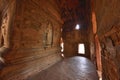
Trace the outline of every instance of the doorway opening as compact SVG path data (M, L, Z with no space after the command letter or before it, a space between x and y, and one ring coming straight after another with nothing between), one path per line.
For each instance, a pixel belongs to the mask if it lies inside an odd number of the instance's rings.
M78 54L85 54L85 45L83 43L79 43L81 44L78 44Z

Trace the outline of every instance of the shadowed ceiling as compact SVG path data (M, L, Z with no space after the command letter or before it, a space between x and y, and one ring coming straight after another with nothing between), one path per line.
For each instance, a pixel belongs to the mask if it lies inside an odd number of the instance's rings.
M90 0L59 0L60 5L61 9L61 13L63 21L64 21L64 23L63 27L66 27L66 30L69 31L73 29L75 28L73 27L77 24L80 24L81 25L83 29L85 29L89 26L90 22Z
M61 10L61 15L63 22L64 20L64 26L63 24L64 28L66 26L67 27L66 30L68 28L68 30L72 30L76 24L80 24L81 25L83 29L85 29L89 26L90 22L90 0L58 0L58 5L60 6ZM0 15L1 15L3 10L7 4L8 2L9 4L10 0L0 0ZM69 25L69 28L67 26Z

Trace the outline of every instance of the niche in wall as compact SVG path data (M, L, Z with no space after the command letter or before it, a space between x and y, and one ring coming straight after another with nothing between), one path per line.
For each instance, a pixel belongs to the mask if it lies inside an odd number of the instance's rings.
M44 44L44 48L52 47L53 43L53 26L50 20L49 22L48 20L47 24L44 36L44 42L43 40Z

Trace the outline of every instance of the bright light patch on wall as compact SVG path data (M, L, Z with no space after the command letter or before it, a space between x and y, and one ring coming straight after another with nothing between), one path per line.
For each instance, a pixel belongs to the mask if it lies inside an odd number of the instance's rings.
M99 80L102 80L102 78L99 78Z
M61 29L61 33L63 31L62 27Z
M80 25L78 23L75 28L77 30L81 29L80 28Z
M62 53L64 50L64 43L62 41L61 46L62 49L61 50Z
M62 57L64 57L64 54L61 54Z
M85 48L84 44L78 44L78 54L85 54Z

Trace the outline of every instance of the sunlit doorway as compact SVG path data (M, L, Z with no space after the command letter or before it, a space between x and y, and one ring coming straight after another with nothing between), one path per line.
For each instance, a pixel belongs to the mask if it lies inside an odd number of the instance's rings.
M78 46L78 54L80 54L84 55L85 53L85 45L83 43L79 43Z

